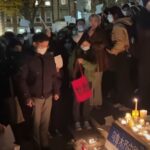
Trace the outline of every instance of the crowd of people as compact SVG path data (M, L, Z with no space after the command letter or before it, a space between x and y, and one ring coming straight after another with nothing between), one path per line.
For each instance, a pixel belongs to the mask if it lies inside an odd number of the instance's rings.
M62 115L66 110L59 112L60 104L66 105L67 110L71 115L67 118L69 123L71 117L75 130L79 131L84 128L90 130L92 127L90 123L90 113L92 109L100 109L104 101L109 100L114 103L120 103L128 107L132 106L132 97L137 96L140 100L140 107L150 110L149 100L150 98L150 71L149 66L150 62L150 48L149 44L150 38L150 1L148 1L145 7L126 4L121 8L117 6L105 9L102 14L92 14L89 18L89 27L84 19L78 19L75 25L71 24L56 34L47 29L39 33L30 33L18 34L7 32L0 38L0 123L4 125L11 124L17 141L16 128L16 124L22 124L26 123L30 129L32 138L37 150L49 149L50 125L52 122L50 118L54 119ZM82 103L78 103L71 87L71 81L78 79L83 74L86 76L93 96L88 100ZM60 62L54 58L60 54L63 61L63 66ZM54 128L59 128L57 120ZM64 97L68 98L67 103L63 101ZM52 107L55 113L51 115ZM28 122L32 123L29 126Z

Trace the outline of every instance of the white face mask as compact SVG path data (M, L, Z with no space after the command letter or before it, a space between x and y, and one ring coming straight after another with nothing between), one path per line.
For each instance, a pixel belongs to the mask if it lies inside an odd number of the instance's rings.
M127 11L122 10L123 15L126 16L127 16L128 12L127 14Z
M78 34L77 33L76 30L73 30L72 33L74 35Z
M28 36L26 36L25 35L24 40L28 40Z
M112 15L110 13L107 17L108 21L111 23L113 23L114 20Z
M146 5L146 8L149 12L150 10L150 0Z
M44 55L46 53L47 49L48 48L37 48L37 53L42 54L40 55Z
M78 32L84 32L84 27L82 25L78 25L77 29L78 27Z
M81 47L83 51L87 51L91 48L88 46L86 47Z

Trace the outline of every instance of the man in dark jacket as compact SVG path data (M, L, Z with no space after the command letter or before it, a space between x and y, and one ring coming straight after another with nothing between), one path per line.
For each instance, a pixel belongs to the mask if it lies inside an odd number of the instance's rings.
M52 102L52 96L56 100L60 99L59 98L59 93L60 83L58 78L57 77L56 65L55 64L53 55L47 51L49 43L49 39L46 35L42 33L38 33L33 36L33 46L32 51L28 54L27 55L22 66L21 66L19 71L17 75L17 83L20 94L25 103L28 107L33 109L33 138L36 143L37 144L39 149L47 149L49 146L48 137L48 133L49 121L51 112Z

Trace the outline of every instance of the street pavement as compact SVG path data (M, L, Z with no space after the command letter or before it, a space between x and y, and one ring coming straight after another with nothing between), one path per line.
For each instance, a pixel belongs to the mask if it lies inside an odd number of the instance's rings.
M94 132L97 130L97 134L98 133L101 134L101 131L98 131L101 128L106 127L107 122L112 121L118 119L118 118L123 116L126 111L128 111L128 109L125 110L125 108L119 104L115 105L114 105L110 102L109 101L105 101L102 107L95 109L92 110L91 115L91 123L94 129L96 129ZM69 125L65 128L64 127L64 131L62 131L62 135L58 134L57 134L52 138L50 140L50 145L52 150L73 150L73 145L72 140L74 139L74 135L70 132L74 129L71 128L71 123L70 125L68 120L67 124ZM21 143L21 150L34 150L32 142L31 143L30 139L24 139ZM88 132L84 131L78 135L81 136L81 137L85 135L87 136ZM106 131L103 136L104 140L105 140L109 128L104 131ZM121 110L122 107L122 112Z

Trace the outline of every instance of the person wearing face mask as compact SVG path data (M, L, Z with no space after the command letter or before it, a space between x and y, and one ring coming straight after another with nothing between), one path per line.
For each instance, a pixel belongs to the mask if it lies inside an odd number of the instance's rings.
M109 67L109 60L106 52L105 49L108 45L109 43L109 39L108 34L105 29L101 26L101 16L94 14L92 15L91 15L89 19L90 25L89 29L85 31L82 37L82 39L80 43L79 44L83 42L83 41L87 41L90 43L91 47L95 54L96 58L96 62L97 66L95 71L95 75L94 79L92 83L93 96L91 101L91 105L96 108L99 108L102 104L102 80L103 72L107 70Z
M85 25L86 27L85 20L84 19L80 19L78 20L77 21L76 26L77 30L77 34L72 37L74 42L76 43L80 42L82 36L85 30Z
M81 53L82 52L84 51L83 55L84 54L86 55L86 59L85 59L82 57L78 57L79 59L79 63L83 65L83 69L84 68L88 75L92 76L92 80L90 80L91 87L92 89L93 95L89 102L90 102L90 106L97 108L102 105L102 91L101 87L102 81L101 83L102 77L102 72L108 69L109 65L108 64L108 58L105 49L108 46L106 46L108 43L108 38L105 30L101 27L100 28L101 22L101 17L98 15L93 14L90 18L90 28L84 31L84 32L81 38L77 42L77 46L74 51L74 55L71 57L69 65L70 75L74 70L74 62L76 62L75 59L76 61L78 51L75 50L78 49L82 49ZM91 67L85 68L87 66L84 64L87 60L89 61L87 64L93 68L94 67L96 68L93 70L87 71ZM80 125L76 118L75 121L76 123L77 121L77 128L81 129L80 128ZM90 63L93 62L90 57L94 57L95 63L95 64L93 67L93 63ZM89 47L90 44L90 51L88 51ZM86 123L86 125L89 125L89 123Z
M93 63L92 62L96 59L93 57L93 51L91 51L91 46L89 42L87 41L83 41L85 42L81 43L83 34L84 34L85 28L85 20L83 19L79 19L77 22L77 35L73 36L73 40L75 43L75 47L69 59L68 69L69 71L70 76L70 80L76 79L80 74L80 70L79 65L85 69L83 71L89 81L93 79L92 77L92 73L95 69L95 64ZM89 130L91 129L90 120L90 113L91 109L90 104L90 100L88 100L85 102L81 104L77 102L77 101L74 97L73 108L73 114L74 126L76 131L81 131L82 129L81 122L80 124L81 120L82 117L83 124L85 129ZM95 57L95 53L94 55Z
M126 16L131 17L132 15L132 11L130 6L127 2L127 4L124 4L122 7L122 12L124 16Z
M111 37L112 39L112 46L109 50L108 48L107 51L112 57L114 61L114 65L116 74L116 84L117 88L116 95L116 101L126 105L129 106L130 103L127 102L130 100L133 90L132 83L130 79L130 61L127 54L128 54L127 52L129 49L131 45L130 44L128 32L125 25L130 26L132 26L132 21L130 17L124 17L121 10L118 6L115 6L109 9L111 16L112 14L113 20L113 28Z
M82 69L89 82L90 86L91 85L93 81L95 76L94 75L96 68L96 59L94 51L91 48L91 46L89 42L88 41L84 41L81 45L80 47L76 47L75 52L76 52L75 55L74 63L72 73L72 78L74 79L78 78L81 74L80 69ZM90 124L90 114L91 110L90 101L91 101L90 99L82 103L78 103L76 99L74 99L74 103L73 112L74 120L75 130L78 131L82 130L82 127L80 122L83 121L83 128L89 130L92 128Z
M73 35L72 38L74 43L74 47L69 57L68 66L67 66L69 71L70 77L71 78L72 78L72 74L74 62L76 58L76 49L81 46L79 45L83 42L82 38L85 30L85 20L83 19L78 19L76 23L77 33L78 34Z
M59 95L60 81L57 77L57 73L56 66L55 64L53 55L47 51L49 43L49 38L43 33L38 33L33 36L33 46L31 50L32 52L28 53L23 61L23 65L20 67L18 72L16 76L16 83L20 97L24 103L28 108L32 109L33 129L33 140L36 146L35 150L36 149L39 150L44 150L49 149L49 142L48 133L49 123L52 105L52 99L57 100L55 101L59 100Z

